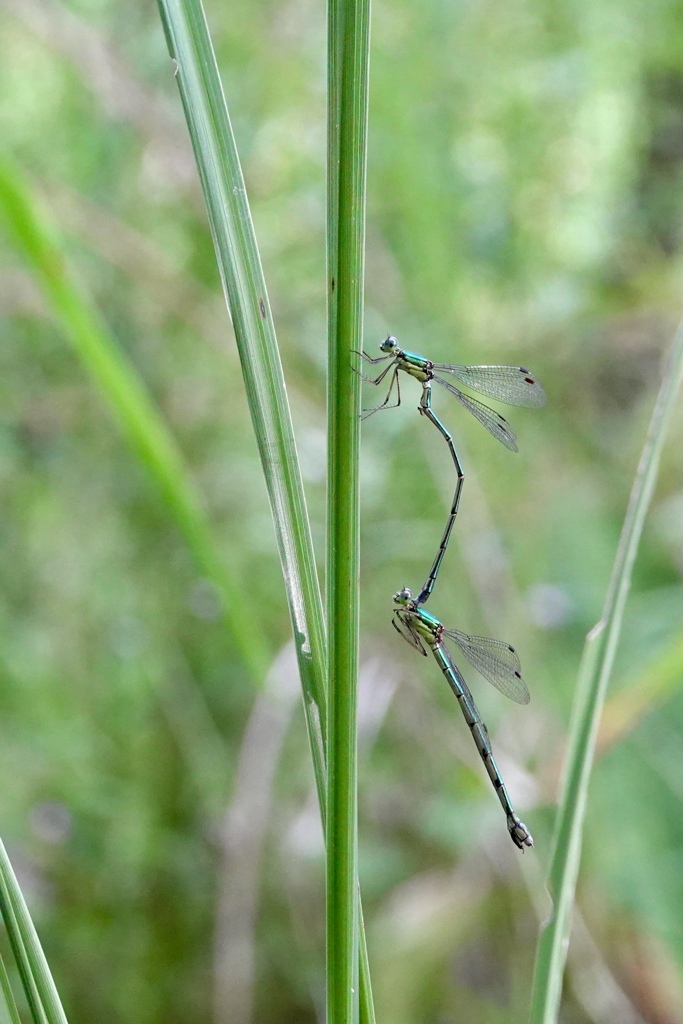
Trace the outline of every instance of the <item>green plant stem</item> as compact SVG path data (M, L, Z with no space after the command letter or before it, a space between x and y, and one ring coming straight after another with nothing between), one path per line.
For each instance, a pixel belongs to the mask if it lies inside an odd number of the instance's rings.
M547 885L553 902L553 913L541 932L537 949L529 1024L555 1024L559 1008L581 852L583 822L600 718L620 636L633 567L656 480L661 452L675 406L683 374L683 324L679 327L665 370L632 490L601 618L588 635L583 655L570 727L563 788L555 826Z
M328 259L329 361L328 416L328 520L327 575L329 642L327 877L327 1019L330 1024L351 1024L359 1018L358 979L357 750L356 719L358 658L359 498L358 484L360 381L353 369L354 350L362 348L365 200L369 53L370 0L331 0L328 13L329 96L328 101Z

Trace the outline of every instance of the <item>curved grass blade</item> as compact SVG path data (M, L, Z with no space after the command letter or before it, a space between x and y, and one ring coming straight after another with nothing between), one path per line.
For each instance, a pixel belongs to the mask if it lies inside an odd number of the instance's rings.
M8 895L0 881L0 905L2 909L2 914L27 1006L34 1024L48 1024L48 1019L39 995L36 982L18 922Z
M681 323L670 352L631 493L601 619L589 633L584 648L570 727L562 793L556 820L548 878L548 888L554 905L550 919L542 929L537 949L530 1013L530 1024L555 1024L558 1016L574 898L581 854L582 832L590 778L600 717L621 631L632 571L657 475L660 457L683 377L683 327Z
M272 510L307 706L312 701L322 722L324 715L323 678L325 659L324 632L320 597L309 526L283 374L241 168L202 6L197 0L160 0L159 7L201 180L221 279L234 328L249 407Z
M115 414L120 428L158 486L188 544L201 571L213 582L221 598L224 621L237 651L255 682L264 677L268 661L262 649L250 641L251 614L243 599L236 601L231 598L240 588L214 544L207 518L179 449L139 376L105 325L67 263L62 240L35 198L24 184L19 172L3 157L0 161L0 214L14 242L30 266L67 338Z
M11 987L4 961L0 955L0 988L2 992L4 1019L10 1024L21 1024L21 1020L19 1014Z
M67 1020L39 940L3 843L0 840L0 906L33 1020L40 1024L67 1024Z

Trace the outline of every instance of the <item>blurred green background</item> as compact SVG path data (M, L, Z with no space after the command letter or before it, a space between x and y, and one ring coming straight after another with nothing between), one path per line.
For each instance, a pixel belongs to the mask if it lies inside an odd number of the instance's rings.
M1 768L0 828L28 899L71 1020L240 1024L320 1020L324 1001L324 877L320 829L271 520L186 130L156 9L124 0L0 0L0 143L64 235L66 255L167 419L200 490L239 600L252 612L254 657L270 668L265 679L248 668L224 626L211 584L204 580L162 499L50 311L21 253L0 232ZM453 698L433 663L414 656L389 627L393 591L422 582L445 521L454 481L446 447L415 411L420 388L405 381L402 408L371 417L363 429L361 762L360 829L362 880L378 1019L396 1024L464 1020L494 1024L525 1019L561 758L583 638L598 617L665 353L683 305L683 2L467 2L376 0L373 14L365 344L372 352L387 333L438 361L527 364L549 392L545 410L509 412L521 453L510 455L444 392L434 395L437 411L455 434L467 475L457 530L430 608L449 626L510 640L520 651L533 702L519 709L469 673L515 806L534 834L537 849L522 859L507 838L504 820ZM627 728L595 763L562 1021L683 1022L683 499L679 413L645 531L614 680ZM282 351L317 549L323 563L325 502L325 13L321 4L237 2L209 5L208 14L243 163ZM384 397L367 387L366 406Z

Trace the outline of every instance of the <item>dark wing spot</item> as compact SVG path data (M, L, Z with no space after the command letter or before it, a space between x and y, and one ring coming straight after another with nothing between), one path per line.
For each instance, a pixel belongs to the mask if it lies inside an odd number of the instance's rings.
M520 372L524 374L529 374L530 370L529 372L528 369L523 367L519 367Z
M530 384L535 386L536 382L533 378L529 377L526 377L524 381Z
M260 298L259 301L259 308L263 319L266 319L267 314L265 304L262 298Z
M514 647L510 645L508 645L508 650L512 653L516 653Z
M515 670L514 674L516 677L517 678L521 680L521 674L517 671Z

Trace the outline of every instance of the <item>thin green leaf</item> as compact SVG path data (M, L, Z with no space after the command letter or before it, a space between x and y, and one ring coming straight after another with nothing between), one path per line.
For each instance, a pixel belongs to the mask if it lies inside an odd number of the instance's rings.
M530 1024L553 1024L557 1019L571 925L571 916L580 861L583 824L599 722L620 636L633 567L656 480L661 453L683 377L683 323L679 328L667 363L631 494L601 619L588 635L581 664L570 730L562 794L556 821L548 879L548 888L554 905L552 915L541 932L537 949L530 1014Z
M19 1014L11 987L5 963L0 955L0 990L2 991L3 1009L3 1024L21 1024L21 1022Z
M202 5L196 0L160 0L159 6L203 188L221 278L234 327L250 411L275 524L275 530L282 564L304 693L309 727L312 731L316 775L323 779L323 751L325 642L321 600L289 406L269 303L255 238L242 172Z
M175 442L142 382L86 295L67 263L63 244L51 222L9 161L0 159L0 211L9 233L34 272L66 336L114 412L122 431L157 483L201 570L215 585L222 601L225 624L253 679L260 680L265 676L267 660L260 644L255 646L250 639L250 624L253 619L245 602L233 598L239 587L215 547L201 501Z
M38 1024L67 1024L67 1020L38 937L4 846L0 840L0 906L10 942L20 974L26 996L34 1021Z

